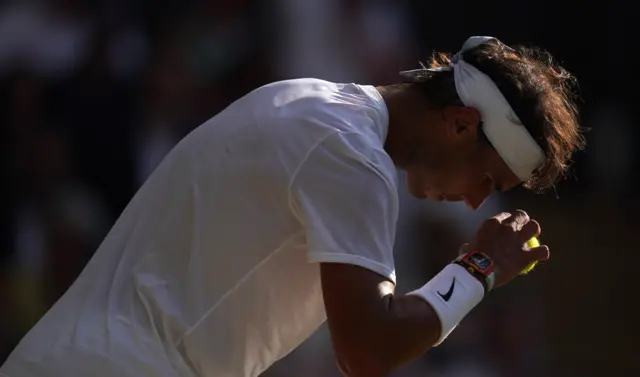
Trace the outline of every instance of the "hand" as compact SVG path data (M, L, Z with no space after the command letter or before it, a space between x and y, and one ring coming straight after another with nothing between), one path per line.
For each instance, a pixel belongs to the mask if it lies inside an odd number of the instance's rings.
M535 220L531 220L526 212L518 210L513 213L504 212L486 220L477 233L474 241L464 248L482 252L491 257L495 265L495 288L504 285L516 277L530 263L536 261L546 261L550 255L549 248L544 245L531 249L526 246L526 242L533 237L537 237L541 232L540 225Z

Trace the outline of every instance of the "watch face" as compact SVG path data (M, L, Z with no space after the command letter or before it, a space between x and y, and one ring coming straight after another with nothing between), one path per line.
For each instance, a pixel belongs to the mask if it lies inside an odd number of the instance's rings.
M469 256L469 262L472 264L476 265L480 270L484 270L488 269L491 265L492 261L482 254L478 253L475 253Z

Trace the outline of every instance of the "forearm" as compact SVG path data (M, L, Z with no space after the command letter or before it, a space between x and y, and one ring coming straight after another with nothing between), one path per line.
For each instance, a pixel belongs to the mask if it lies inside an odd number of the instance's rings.
M389 371L422 355L436 344L441 332L441 323L436 313L429 303L420 297L413 295L387 297L388 308L382 329L380 342L382 347L379 357L388 365Z
M361 314L339 323L329 321L339 365L345 374L350 377L368 376L386 376L389 372L423 354L430 348L442 341L457 324L482 298L484 294L482 284L460 267L455 265L444 270L423 287L405 296L394 296L391 291L383 291L376 302L365 300L350 303L358 306Z
M422 298L414 295L402 296L387 294L380 303L380 309L363 318L348 325L348 329L335 328L336 324L329 323L332 334L344 334L348 332L351 336L342 336L338 339L334 339L334 344L337 360L341 370L346 376L353 377L368 376L366 377L385 376L391 371L423 354L437 342L441 331L441 326L437 315L431 306Z

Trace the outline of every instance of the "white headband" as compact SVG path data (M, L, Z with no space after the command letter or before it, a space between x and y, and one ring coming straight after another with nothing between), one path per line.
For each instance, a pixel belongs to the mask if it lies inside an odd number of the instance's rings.
M544 152L521 122L505 98L491 78L470 64L466 63L462 57L464 52L492 40L498 40L492 37L483 37L475 36L468 39L464 44L460 52L452 60L456 90L462 102L467 106L476 108L480 113L483 124L483 130L486 136L497 152L509 167L513 173L523 181L527 181L535 170L542 165L545 157Z

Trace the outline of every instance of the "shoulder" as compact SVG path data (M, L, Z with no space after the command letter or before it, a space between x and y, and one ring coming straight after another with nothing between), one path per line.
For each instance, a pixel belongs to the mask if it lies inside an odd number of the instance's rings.
M379 93L372 86L360 85L352 83L336 83L314 78L302 78L275 82L257 89L247 96L259 101L271 110L271 114L279 120L296 119L323 124L328 124L344 131L357 131L358 126L365 126L369 128L373 125L385 133L388 121L388 115L386 107Z
M364 197L366 193L396 198L398 190L397 172L392 161L379 142L369 135L361 133L336 131L326 136L322 141L317 144L302 163L292 182L293 184L306 186L331 185L346 196L353 194Z

